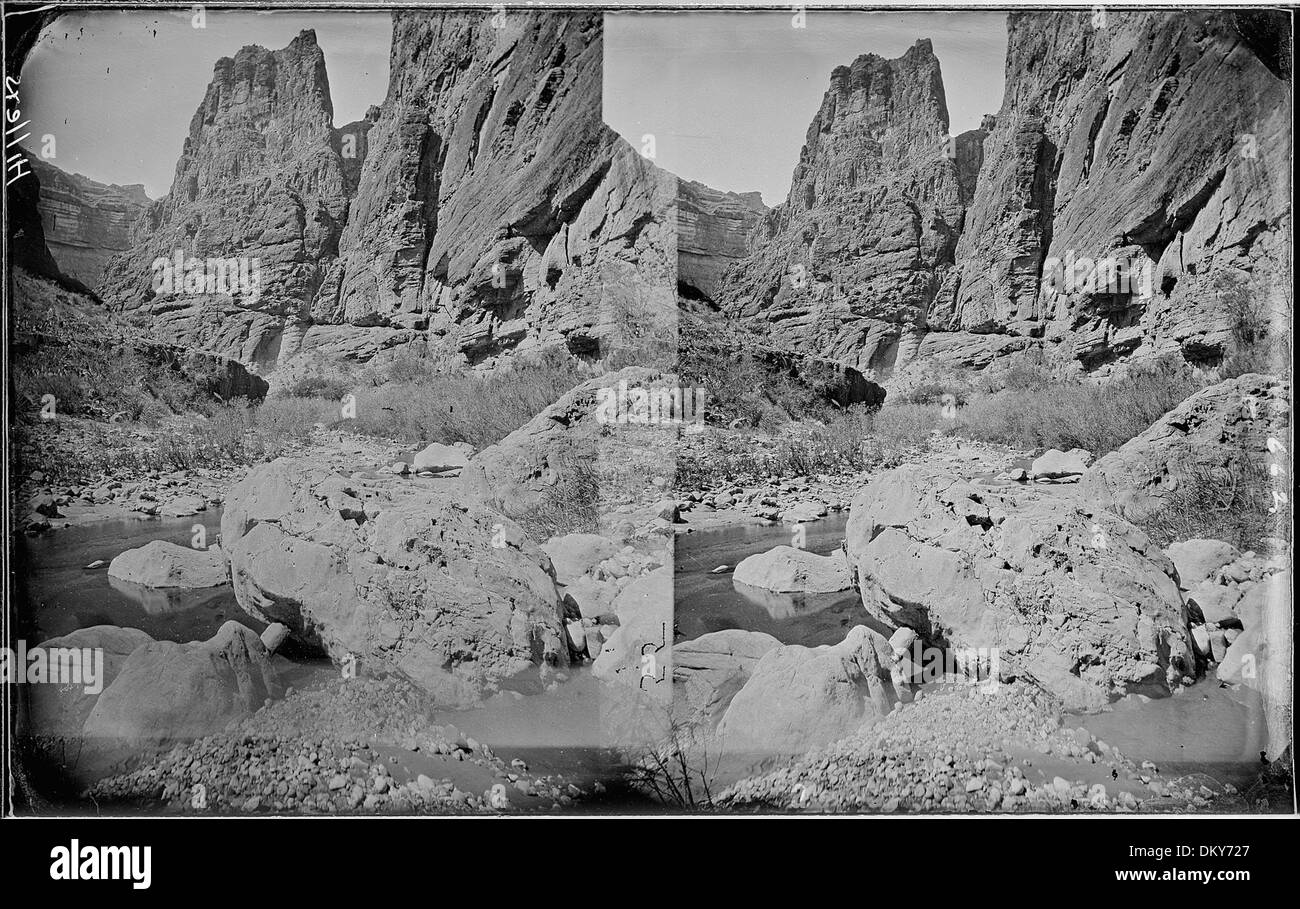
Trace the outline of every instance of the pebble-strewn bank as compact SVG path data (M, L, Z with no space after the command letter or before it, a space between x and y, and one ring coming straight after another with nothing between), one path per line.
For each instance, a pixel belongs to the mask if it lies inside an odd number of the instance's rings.
M233 730L182 745L126 774L101 780L86 793L97 803L147 804L167 813L441 814L564 809L597 792L570 782L560 775L531 774L527 762L517 758L507 763L489 747L450 725L430 722L427 699L409 685L396 680L343 679L311 691L292 692L283 700L268 704Z
M1068 728L1050 696L1017 682L989 694L974 687L960 687L900 705L875 727L810 753L779 770L738 782L719 797L722 809L889 813L900 812L1023 812L1027 813L1228 810L1244 804L1235 789L1201 774L1171 778L1149 761L1139 763L1080 728Z

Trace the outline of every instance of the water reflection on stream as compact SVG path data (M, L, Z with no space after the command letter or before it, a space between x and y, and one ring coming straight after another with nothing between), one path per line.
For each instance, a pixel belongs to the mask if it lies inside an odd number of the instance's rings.
M239 609L229 584L201 590L157 590L110 578L104 568L89 570L84 566L158 539L189 546L195 524L202 524L209 540L216 540L221 513L216 508L190 518L125 518L65 529L37 538L19 538L15 555L16 636L37 642L99 623L138 628L159 640L190 641L207 639L227 620L234 619L260 632L265 626ZM731 571L712 573L718 565L733 567L746 557L791 542L791 527L779 525L748 525L682 535L675 542L675 641L687 640L730 627L766 632L784 643L812 646L838 643L853 625L864 624L889 633L868 615L857 592L810 596L776 594L734 583ZM1243 788L1255 774L1266 734L1259 696L1249 689L1221 688L1211 677L1172 697L1147 701L1131 696L1098 715L1064 717L1067 726L1081 725L1134 758L1155 760L1169 773L1203 772ZM495 744L506 757L522 756L542 772L561 773L575 780L618 779L622 763L603 727L610 715L604 687L583 667L574 667L568 680L539 695L527 697L503 694L469 711L440 711L440 718ZM286 653L275 657L287 683L302 688L337 672L326 659ZM820 555L835 551L842 542L848 515L842 513L805 525L805 548ZM612 804L628 806L624 795Z
M676 539L674 588L676 640L690 640L711 632L733 628L765 632L784 643L811 646L839 643L851 627L860 624L881 628L868 614L855 591L820 595L780 594L734 582L731 570L715 574L711 571L723 563L732 569L745 558L791 542L792 527L779 525L747 525L683 535ZM835 551L843 540L848 513L839 513L805 525L805 550L822 555Z
M226 620L234 618L260 632L265 626L240 610L229 585L201 589L154 589L108 577L106 567L92 570L84 567L99 559L107 563L120 553L160 539L189 547L195 525L203 525L208 541L215 541L219 532L221 510L213 509L185 518L126 518L67 528L35 538L21 537L17 544L18 569L15 594L27 607L17 610L20 630L29 640L40 641L89 626L107 624L141 629L156 639L184 642L209 638Z
M868 615L857 592L812 596L777 594L734 583L731 571L711 574L718 565L733 567L747 556L791 543L791 527L779 525L751 525L679 535L676 542L675 579L676 641L692 640L708 633L733 628L766 632L784 643L811 646L839 643L853 625L864 624L888 635L888 630ZM1081 726L1137 760L1153 760L1168 774L1201 773L1243 789L1258 775L1260 751L1266 747L1267 735L1260 695L1249 688L1220 686L1211 673L1172 697L1149 699L1131 696L1094 715L1066 715L1062 720L1069 727ZM806 525L806 550L825 555L838 548L844 537L847 512Z

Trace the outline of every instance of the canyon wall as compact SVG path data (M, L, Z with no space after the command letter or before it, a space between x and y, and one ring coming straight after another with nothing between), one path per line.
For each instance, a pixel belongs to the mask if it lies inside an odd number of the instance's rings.
M1245 315L1286 331L1290 284L1291 110L1285 41L1289 23L1259 20L1266 12L1010 12L1003 104L976 129L950 139L939 64L925 39L892 62L868 54L837 70L808 134L788 197L748 237L748 255L726 270L717 296L726 312L792 350L827 356L886 377L909 365L983 367L1025 351L1046 353L1048 363L1103 374L1124 362L1175 354L1198 366L1215 366L1230 350L1234 324Z
M235 361L207 351L142 338L134 328L122 325L85 283L65 273L52 253L43 223L47 218L45 179L55 183L66 177L79 194L82 180L93 186L88 196L55 194L62 204L82 205L85 200L96 198L93 187L102 186L77 175L73 179L45 163L30 159L34 167L6 187L9 228L7 298L11 343L8 352L13 368L20 374L36 363L57 363L76 372L80 356L113 363L128 350L159 373L171 373L198 386L205 396L263 398L269 385ZM66 221L60 228L66 237L94 238L89 225L94 223L94 206L77 209L82 232L73 235ZM35 411L41 402L16 397L14 411ZM112 200L121 187L109 186L103 195ZM64 400L63 406L84 407L86 402Z
M394 11L388 96L359 122L335 130L324 56L309 30L277 52L251 46L218 62L206 98L193 120L171 193L142 216L131 250L111 262L107 298L116 309L143 313L156 336L230 355L264 372L287 364L339 359L361 362L408 346L473 365L490 366L504 356L559 344L588 359L606 356L633 325L669 323L674 308L676 179L658 170L604 125L601 118L602 22L601 13ZM210 257L244 257L260 263L260 286L220 293L201 283L156 292L152 265L157 257L175 257L187 268Z
M602 17L600 13L469 12L394 12L390 88L372 132L353 211L297 349L345 355L364 334L419 332L430 348L478 365L490 365L502 356L560 343L577 356L603 356L632 313L651 307L665 313L673 307L675 178L658 171L602 123Z
M1243 14L1220 12L1018 12L1009 14L1004 103L976 129L951 137L940 63L926 38L892 61L868 53L837 69L810 125L786 201L769 211L756 194L722 192L660 172L601 122L602 16L594 12L458 12L394 11L389 92L361 121L335 130L323 54L309 30L278 52L250 46L218 62L166 199L150 204L136 222L131 248L108 263L102 295L116 309L139 314L161 340L210 349L264 371L319 359L361 362L408 347L485 369L515 354L558 345L589 360L609 356L634 325L669 334L676 292L708 303L791 352L828 358L878 377L929 364L983 367L1024 351L1046 350L1066 367L1105 372L1115 364L1171 353L1211 366L1227 354L1243 306L1285 317L1290 271L1290 74L1269 30ZM182 281L158 291L153 263L178 257L184 267L216 257L258 260L259 281L232 289Z
M34 155L27 155L33 170L39 178L40 189L38 206L48 247L63 273L96 290L101 286L105 266L113 255L130 248L132 227L142 211L151 204L141 184L123 186L101 184L79 174L70 174Z
M712 301L717 297L726 269L749 253L749 236L760 220L769 213L758 192L740 193L719 191L699 182L680 180L678 184L677 213L677 257L679 290L689 297Z
M212 80L190 126L169 195L150 206L137 223L132 249L108 263L103 296L112 308L142 316L158 339L211 350L263 370L275 366L285 325L305 317L336 253L348 209L344 164L338 150L324 56L312 31L305 31L277 52L250 45L216 63ZM206 282L217 269L206 265L209 259L240 260L240 281ZM181 258L185 277L154 267L155 260ZM158 291L155 275L169 279Z
M963 155L948 134L949 121L939 62L928 39L921 39L899 59L887 60L870 53L834 70L820 108L809 127L787 200L769 213L750 237L751 254L728 269L717 298L725 312L745 323L762 327L778 345L836 359L862 370L888 371L900 356L912 356L923 334L925 317L952 266L964 214L960 161L971 161L973 135L962 142Z
M1194 363L1211 365L1223 356L1231 331L1233 285L1282 314L1288 293L1291 168L1289 79L1272 71L1263 52L1245 38L1235 15L1227 13L1073 13L1054 11L1009 13L1005 97L995 125L984 145L985 161L956 254L958 267L926 318L927 333L920 354L981 364L1006 346L1037 339L1093 371L1118 360L1178 352Z

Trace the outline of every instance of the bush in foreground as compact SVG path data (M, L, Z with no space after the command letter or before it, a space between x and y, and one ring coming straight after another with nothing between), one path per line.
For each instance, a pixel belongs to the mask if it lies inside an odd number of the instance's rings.
M212 404L207 415L192 413L182 417L171 416L160 426L149 430L131 422L116 424L76 421L75 437L88 443L69 448L63 422L21 421L15 425L16 452L16 466L20 473L40 469L49 483L68 484L96 481L123 469L137 473L243 466L269 460L291 451L309 438L316 422L327 423L338 416L338 403L317 399L269 399L259 405L251 405L245 398Z
M1004 390L975 398L956 411L953 431L962 437L1024 449L1086 449L1097 456L1113 451L1148 428L1151 424L1204 385L1187 368L1165 362L1097 386L1084 381L1059 381L1036 389Z
M376 377L382 384L357 391L356 418L349 426L352 430L384 438L413 442L468 443L479 449L496 442L524 424L592 374L590 370L559 352L526 360L486 373L445 370L406 357L393 363L388 369L398 380Z
M532 539L540 541L553 536L582 532L597 532L601 508L601 491L603 481L596 468L597 460L592 452L573 448L568 451L555 454L550 459L557 476L556 484L545 488L536 501L526 506L513 507L499 501L495 503L498 510L519 525Z
M1274 502L1270 491L1275 487L1264 464L1242 452L1236 452L1225 462L1210 456L1185 462L1170 473L1178 479L1176 485L1164 493L1163 506L1140 522L1139 526L1161 547L1191 539L1215 539L1230 543L1243 551L1265 551L1264 537L1280 535L1290 522L1289 513L1269 514Z

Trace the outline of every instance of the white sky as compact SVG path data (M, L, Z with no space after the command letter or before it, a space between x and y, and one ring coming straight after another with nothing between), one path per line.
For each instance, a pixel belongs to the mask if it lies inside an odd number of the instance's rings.
M193 28L190 11L148 10L74 11L54 21L25 61L20 88L23 115L32 118L26 148L39 155L41 136L55 135L57 156L49 162L67 172L79 173L103 183L143 183L150 198L167 194L193 114L201 102L218 58L234 56L244 45L256 44L275 50L286 46L303 28L314 28L325 55L337 127L361 118L370 104L382 103L387 89L391 18L387 10L359 12L307 11L261 12L207 8L204 28Z
M953 134L977 126L982 116L1000 108L1006 40L1005 13L988 11L884 13L808 10L805 29L792 28L790 9L768 11L684 12L616 12L605 15L604 120L639 147L643 134L655 134L657 164L675 173L725 190L760 191L770 206L784 200L809 121L819 106L832 69L868 52L897 58L920 37L930 37L942 67ZM216 60L248 44L283 48L304 28L314 28L325 53L337 126L357 119L386 95L391 27L388 11L255 11L207 9L205 29L192 28L190 11L139 10L77 11L60 18L42 38L24 66L21 90L23 114L32 120L27 148L39 152L39 138L49 132L57 137L56 166L107 183L143 183L152 199L167 193L191 118L201 101Z
M952 134L978 127L983 114L996 112L1001 104L1006 44L1004 11L882 13L807 10L804 29L793 28L791 10L770 11L674 12L620 12L605 15L604 121L639 148L646 133L655 135L655 163L676 174L726 191L760 191L769 206L784 201L809 123L819 107L834 66L850 64L861 53L875 53L887 58L899 57L920 38L930 38L942 68Z

